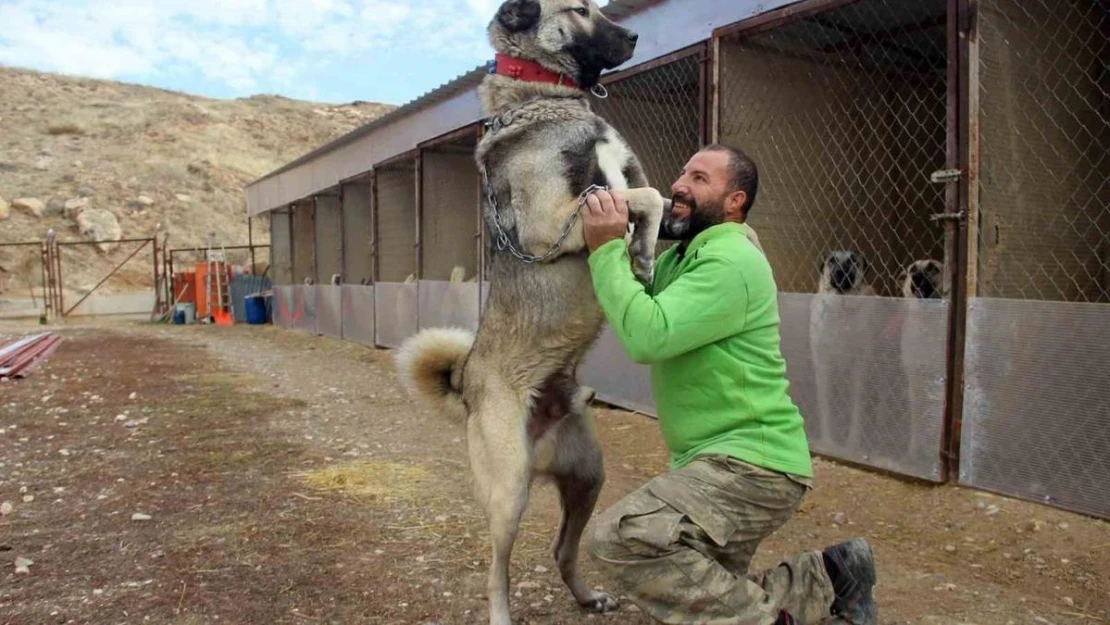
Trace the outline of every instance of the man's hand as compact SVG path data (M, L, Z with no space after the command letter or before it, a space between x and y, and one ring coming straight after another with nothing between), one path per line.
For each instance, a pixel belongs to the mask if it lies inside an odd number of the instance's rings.
M586 244L591 253L604 244L615 239L623 239L627 232L628 224L628 202L617 192L611 192L600 190L590 194L580 210L583 221L583 232Z

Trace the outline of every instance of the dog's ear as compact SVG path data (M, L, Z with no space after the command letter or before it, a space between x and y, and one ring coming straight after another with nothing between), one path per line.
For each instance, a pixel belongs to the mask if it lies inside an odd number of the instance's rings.
M496 15L498 21L508 32L518 32L526 30L534 26L539 20L541 13L541 6L538 0L506 0L500 7Z

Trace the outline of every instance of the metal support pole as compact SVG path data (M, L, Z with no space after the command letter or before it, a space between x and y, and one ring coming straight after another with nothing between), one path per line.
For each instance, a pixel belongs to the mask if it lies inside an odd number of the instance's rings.
M379 265L379 248L377 240L378 234L378 183L376 170L371 170L370 175L370 182L371 186L370 197L370 223L371 231L370 235L371 255L371 282L374 283L378 282L380 278Z
M416 259L415 272L415 276L418 281L423 278L423 260L422 256L423 244L422 238L423 232L422 226L423 214L423 191L422 187L423 177L423 150L419 150L415 158L415 217L416 221L415 240Z

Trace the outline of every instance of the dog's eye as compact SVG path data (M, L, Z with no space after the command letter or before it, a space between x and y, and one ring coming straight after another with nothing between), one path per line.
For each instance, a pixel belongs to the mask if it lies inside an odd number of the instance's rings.
M571 10L575 11L574 12L581 16L586 17L589 15L588 9L582 7L578 7Z

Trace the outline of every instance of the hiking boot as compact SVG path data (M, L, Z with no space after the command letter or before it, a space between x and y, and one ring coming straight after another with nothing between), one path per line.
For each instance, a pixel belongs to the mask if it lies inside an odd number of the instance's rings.
M876 579L876 573L873 554L870 546L864 538L856 538L829 548L823 552L825 564L835 592L835 597L831 610L832 614L852 625L877 625L877 611L872 592Z

